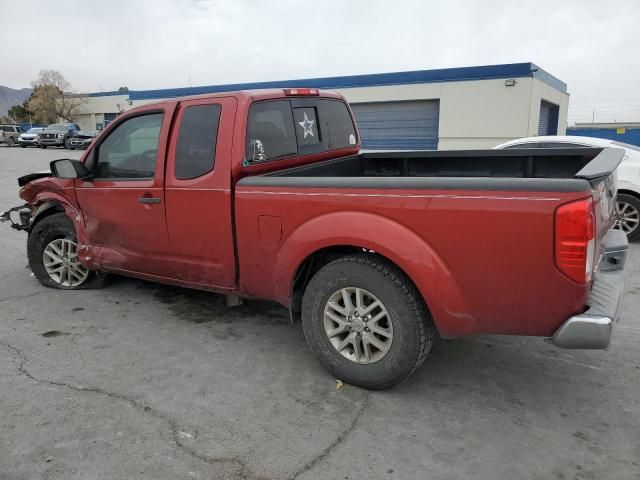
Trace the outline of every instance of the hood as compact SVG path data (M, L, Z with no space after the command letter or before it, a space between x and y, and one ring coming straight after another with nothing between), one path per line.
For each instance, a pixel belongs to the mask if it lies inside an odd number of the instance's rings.
M22 176L18 178L18 186L22 187L35 180L52 176L51 171L43 171L41 172L33 173Z

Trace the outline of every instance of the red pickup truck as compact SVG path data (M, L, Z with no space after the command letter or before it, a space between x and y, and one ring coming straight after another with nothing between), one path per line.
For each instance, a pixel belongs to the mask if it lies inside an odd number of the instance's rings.
M133 109L118 117L78 160L61 159L51 163L51 171L19 178L20 195L28 204L3 214L16 228L28 231L28 258L33 273L44 286L66 289L98 287L107 272L226 294L231 303L243 298L267 298L288 307L293 321L300 321L311 351L335 377L373 390L391 386L411 375L425 359L435 334L448 338L480 333L543 336L560 347L606 349L620 308L627 243L624 233L614 230L615 170L624 153L617 149L361 152L358 134L349 106L340 95L307 88L217 94L179 99Z

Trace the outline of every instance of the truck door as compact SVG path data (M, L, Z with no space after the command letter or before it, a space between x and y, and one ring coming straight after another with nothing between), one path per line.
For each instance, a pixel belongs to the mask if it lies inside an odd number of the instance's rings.
M167 139L174 105L161 108L151 108L123 118L104 136L99 137L87 163L93 171L94 179L76 181L77 200L84 216L89 245L98 263L112 268L155 275L166 275L168 261L169 243L166 225L163 189L164 162Z
M170 276L181 280L223 288L233 288L236 282L236 267L233 231L231 177L230 171L233 130L237 101L233 98L211 98L181 102L176 117L176 122L169 149L167 160L165 191L167 226L175 270Z

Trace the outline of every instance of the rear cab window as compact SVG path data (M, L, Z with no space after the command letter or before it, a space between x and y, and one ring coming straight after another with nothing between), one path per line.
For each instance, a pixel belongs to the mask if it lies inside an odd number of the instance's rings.
M245 153L245 165L260 162L312 154L355 146L357 142L357 134L353 120L345 103L338 99L319 98L311 96L272 100L259 101L252 104L249 111L247 131L247 141Z

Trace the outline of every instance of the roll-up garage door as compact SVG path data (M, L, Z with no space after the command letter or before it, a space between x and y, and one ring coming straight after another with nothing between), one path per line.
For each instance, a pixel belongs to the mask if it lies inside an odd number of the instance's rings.
M363 149L394 150L437 149L438 145L439 106L439 100L430 100L428 101L384 102L376 103L352 104L351 107L354 113L359 130Z
M549 102L543 100L541 101L539 118L538 135L557 135L557 130L559 107Z

